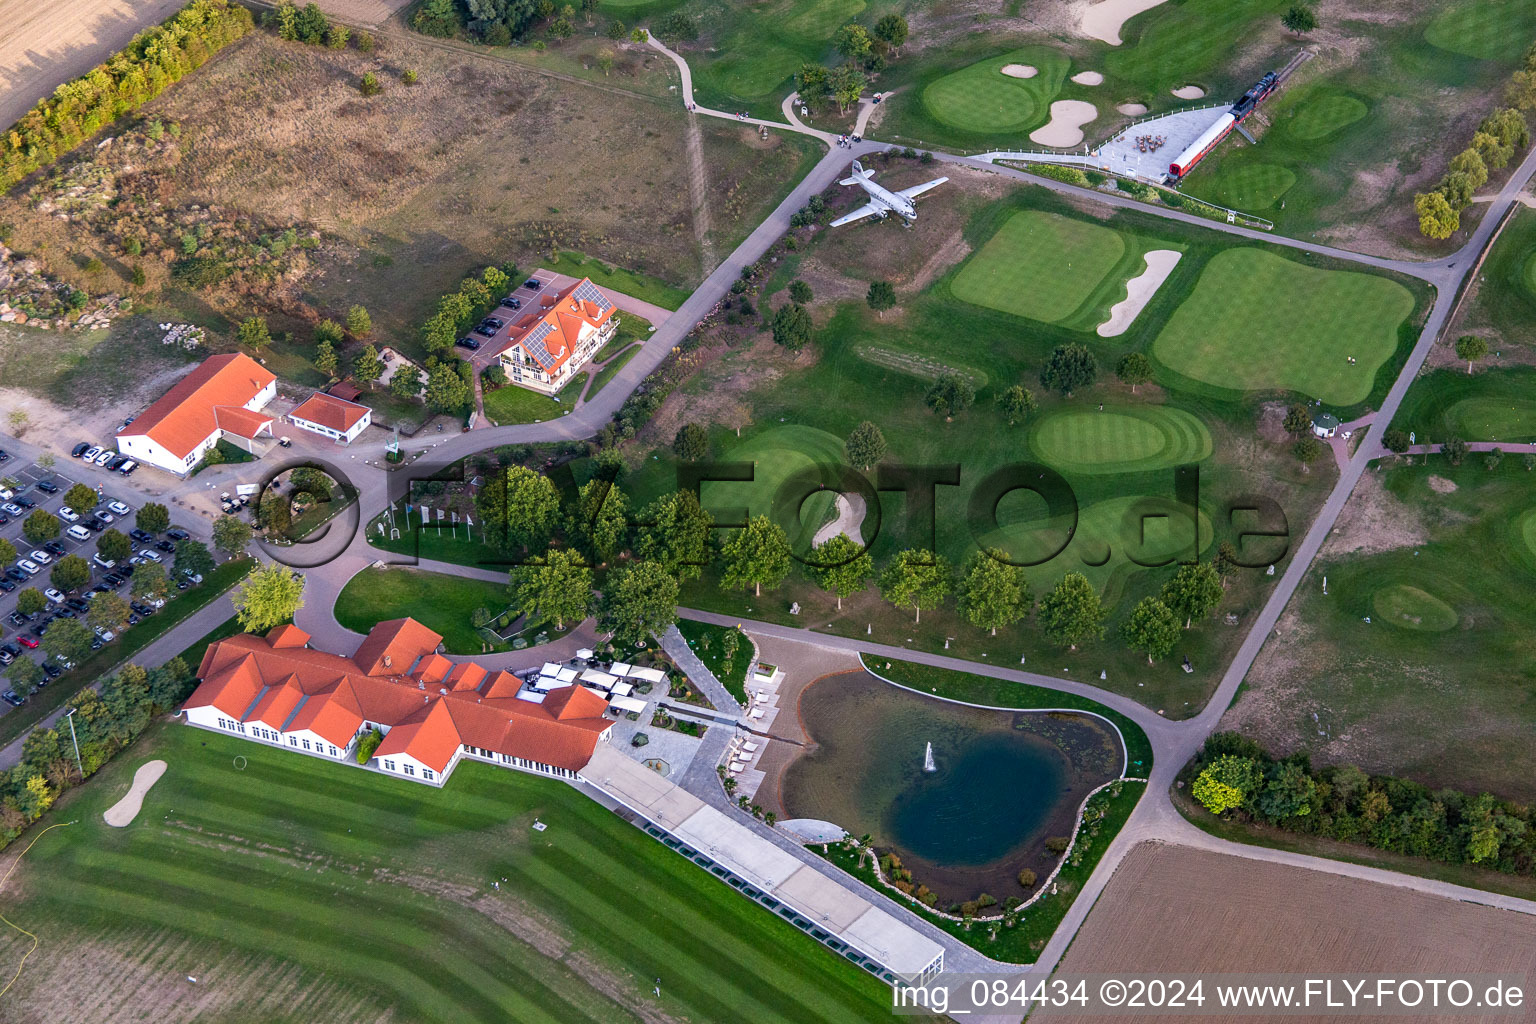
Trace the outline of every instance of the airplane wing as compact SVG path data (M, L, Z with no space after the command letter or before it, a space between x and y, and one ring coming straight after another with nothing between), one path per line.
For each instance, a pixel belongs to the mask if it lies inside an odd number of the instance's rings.
M939 185L947 182L949 179L945 176L934 180L899 191L897 194L909 199L914 198Z
M833 221L830 226L835 227L854 222L873 215L883 215L887 208L883 203L870 202L848 214Z

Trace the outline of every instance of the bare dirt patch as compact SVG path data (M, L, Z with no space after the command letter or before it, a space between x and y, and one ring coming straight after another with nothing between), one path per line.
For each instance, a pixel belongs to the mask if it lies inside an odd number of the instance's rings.
M1426 543L1428 539L1427 529L1419 511L1407 505L1384 489L1378 473L1367 471L1360 479L1320 554L1329 558L1350 554L1372 554Z
M1430 475L1427 481L1430 487L1438 493L1447 494L1455 492L1458 486L1453 481L1437 475Z
M1142 843L1125 858L1079 932L1059 969L1066 974L1103 970L1106 963L1123 972L1296 972L1412 975L1416 972L1484 972L1529 974L1536 969L1536 918L1341 876L1172 845ZM1034 1015L1043 1020L1168 1020L1155 1014L1092 1018L1047 1010ZM1324 1023L1338 1018L1319 1015L1287 1019ZM1509 1018L1483 1015L1463 1019L1495 1021Z

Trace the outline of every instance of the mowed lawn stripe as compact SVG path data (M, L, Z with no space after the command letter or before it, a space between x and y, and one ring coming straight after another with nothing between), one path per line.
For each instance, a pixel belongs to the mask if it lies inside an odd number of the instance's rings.
M1041 459L1064 473L1104 474L1142 471L1207 459L1213 452L1213 442L1205 424L1188 412L1171 406L1111 406L1100 411L1084 408L1066 408L1039 419L1030 436L1031 447Z
M352 971L359 980L377 982L378 974L405 971L416 979L408 990L396 983L389 986L408 1002L421 984L438 991L444 1006L464 1008L465 1000L482 1002L480 1018L492 1021L512 1006L518 1006L517 1020L545 1020L553 1024L574 1018L561 993L575 980L551 960L531 957L522 963L506 958L479 913L464 907L462 915L428 905L412 892L375 884L364 890L365 879L333 872L312 875L300 865L250 854L234 875L223 858L195 848L179 847L170 861L147 855L111 854L81 858L89 876L104 881L119 880L118 890L127 893L155 892L174 924L177 905L216 892L222 907L236 912L235 921L289 935L326 934L340 914L359 925L357 931L329 945L333 958L342 947L347 958L362 961ZM233 939L234 930L227 925L209 937ZM435 967L431 973L416 969L424 963Z
M1333 405L1346 406L1366 400L1374 384L1376 372L1392 355L1398 344L1398 328L1413 310L1414 296L1397 282L1366 273L1317 269L1253 247L1224 250L1208 261L1192 294L1178 307L1153 344L1153 354L1167 368L1186 377L1224 389L1296 391Z
M651 978L665 978L660 1010L680 1020L827 1021L873 1020L889 1013L885 986L566 785L467 761L441 791L180 725L156 725L134 748L70 798L69 813L80 823L37 849L18 873L26 926L57 939L62 929L84 929L98 944L110 928L156 927L170 943L185 940L293 969L379 997L405 1021L633 1021L628 1006L650 1000ZM121 796L136 765L150 756L164 757L172 767L147 797L141 820L122 831L104 826L99 813ZM575 969L538 951L496 909L527 916L576 958ZM128 980L101 998L129 999ZM527 828L535 815L551 826L545 834ZM244 772L231 766L237 754L249 760Z
M975 305L1049 323L1066 320L1086 301L1126 252L1125 240L1118 231L1073 218L1040 211L1022 211L1011 216L956 275L950 286L953 297Z
M735 989L747 970L784 1001L786 1020L795 1020L813 1009L832 1015L847 1009L845 998L831 996L842 973L835 955L808 960L795 954L785 937L802 940L796 929L765 909L742 923L728 923L709 910L710 902L747 899L690 860L653 841L655 856L639 862L589 838L592 832L584 828L566 840L574 849L519 860L515 868L533 878L547 872L541 892L561 895L560 920L605 932L630 931L637 941L660 942L675 947L677 956L688 957L690 946L707 948L713 963L700 965L696 981L717 973L719 983ZM582 908L596 902L606 878L627 869L631 874L631 898L618 911L596 916ZM708 900L672 909L664 916L657 910L668 894L702 885ZM796 985L793 980L813 973L823 976L819 985ZM589 899L577 899L576 894L585 892Z
M1022 132L1044 122L1050 103L1060 91L1071 61L1066 56L1051 48L1035 46L1015 50L977 62L934 81L925 88L921 98L925 108L938 121L955 128L982 133ZM1032 78L1020 78L1002 74L1002 68L1014 64L1036 67L1038 73Z

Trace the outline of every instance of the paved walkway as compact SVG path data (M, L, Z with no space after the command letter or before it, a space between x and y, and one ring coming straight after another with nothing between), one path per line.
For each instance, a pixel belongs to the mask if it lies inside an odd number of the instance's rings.
M742 706L695 654L676 626L671 626L662 638L662 649L684 672L716 709L725 714L739 719L744 712Z

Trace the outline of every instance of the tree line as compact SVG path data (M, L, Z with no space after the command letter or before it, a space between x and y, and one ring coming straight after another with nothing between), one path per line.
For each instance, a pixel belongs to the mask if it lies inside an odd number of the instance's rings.
M836 102L843 113L856 102L869 81L868 75L884 71L908 39L909 27L905 18L898 13L888 13L880 18L871 29L856 23L845 24L834 37L834 47L845 61L834 67L806 62L794 76L801 102L814 106L828 98Z
M42 100L10 128L0 142L0 191L8 189L27 174L46 166L107 125L155 97L250 30L253 21L248 9L225 0L194 0L168 20L136 35L129 45L86 74L59 86L51 96Z
M58 729L38 727L26 737L19 763L0 775L0 850L10 843L51 807L61 793L90 777L141 734L157 715L173 712L189 695L196 681L190 668L178 657L157 668L148 670L131 664L100 682L99 690L84 689L74 698L73 739L67 724Z
M1536 874L1536 816L1531 808L1484 793L1475 796L1453 789L1434 790L1414 781L1386 775L1371 775L1348 763L1315 770L1304 751L1276 760L1254 741L1235 732L1214 733L1183 775L1194 778L1190 794L1212 814L1448 864L1469 864L1512 874Z
M1414 207L1422 234L1433 239L1446 239L1460 227L1459 214L1471 203L1476 190L1487 183L1490 171L1504 168L1515 155L1528 147L1531 140L1525 111L1536 110L1536 44L1524 54L1521 69L1513 73L1504 93L1506 106L1494 110L1480 122L1467 147L1451 158L1446 172L1434 189L1414 195Z
M565 500L549 477L522 466L512 466L477 493L476 506L487 536L508 554L531 556L509 574L514 610L563 627L595 613L602 630L615 632L615 644L629 645L672 625L681 585L714 566L724 587L760 594L785 584L796 564L786 530L767 516L752 516L741 529L720 530L691 489L668 494L635 511L621 486L601 478L590 480ZM1070 572L1036 602L1024 570L999 550L977 550L958 568L937 552L921 549L904 549L878 570L866 545L841 533L814 547L800 566L804 576L838 603L875 585L885 600L921 622L921 612L941 607L952 598L967 623L994 634L1035 614L1046 637L1056 645L1073 650L1102 639L1108 614L1098 591L1082 573ZM1121 640L1153 662L1171 653L1181 633L1216 609L1237 566L1235 549L1228 542L1210 562L1181 565L1156 595L1143 597L1120 630ZM848 456L858 464L873 464L884 452L884 442L873 424L864 424L849 437ZM698 451L697 429L682 428L676 444Z

